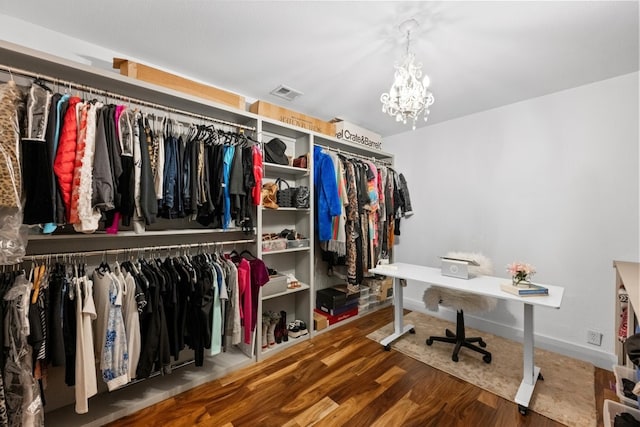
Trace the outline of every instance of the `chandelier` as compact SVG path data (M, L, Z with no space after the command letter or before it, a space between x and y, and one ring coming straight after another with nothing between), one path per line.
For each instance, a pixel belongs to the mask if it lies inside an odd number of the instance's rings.
M395 70L394 81L388 93L383 93L380 98L383 105L382 111L397 119L396 121L406 124L408 119L413 120L413 131L416 127L416 121L421 114L424 113L424 121L428 121L428 116L430 112L429 108L434 102L434 98L432 93L428 89L430 82L429 78L426 74L421 82L422 74L422 63L415 63L415 55L409 51L411 30L419 24L414 18L404 22L400 26L400 31L406 34L406 54L400 65L395 64L396 72Z

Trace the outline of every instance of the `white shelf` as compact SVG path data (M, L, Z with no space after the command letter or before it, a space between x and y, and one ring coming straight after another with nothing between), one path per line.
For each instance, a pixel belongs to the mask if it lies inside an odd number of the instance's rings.
M310 170L305 168L301 168L285 165L270 163L265 162L264 165L265 171L270 173L285 174L291 176L307 176L310 174Z
M310 251L310 247L308 246L306 247L292 248L288 249L272 251L263 251L262 254L263 256L267 255L276 254L280 254L294 252L306 251Z
M264 349L261 349L261 355L263 358L272 356L278 353L295 345L306 341L311 338L311 333L297 338L293 338L289 337L288 341L277 344L273 347ZM257 338L261 341L261 336Z
M310 289L309 285L304 283L300 283L300 286L296 288L289 288L285 291L267 296L262 298L263 301L287 295L292 294Z
M297 211L301 212L310 213L312 209L308 208L304 208L286 207L280 207L276 209L268 208L261 206L261 209L265 212L270 212L287 211L291 212L292 211Z
M242 232L243 230L239 228L234 228L230 229L178 229L156 230L149 230L142 233L136 233L133 231L120 231L116 234L108 234L102 230L91 234L80 233L58 234L28 234L28 240L51 240L62 239L66 240L71 239L89 239L94 238L105 239L128 237L168 236L177 235L207 234L226 233L233 233ZM254 228L253 233L256 232Z

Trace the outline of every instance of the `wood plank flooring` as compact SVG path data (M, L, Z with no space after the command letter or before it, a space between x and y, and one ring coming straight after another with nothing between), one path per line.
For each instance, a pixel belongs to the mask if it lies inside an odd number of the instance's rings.
M526 417L520 415L515 404L433 368L396 351L384 352L379 344L365 337L392 320L392 308L385 308L281 352L266 360L174 397L114 422L111 426L282 426L421 426L455 427L484 426L521 426L554 427L562 425L531 411ZM601 426L603 399L617 400L615 392L610 389L613 373L596 368L596 403Z

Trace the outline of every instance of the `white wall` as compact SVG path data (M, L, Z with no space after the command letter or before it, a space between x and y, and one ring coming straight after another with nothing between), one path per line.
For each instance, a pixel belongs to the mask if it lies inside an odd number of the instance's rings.
M566 287L561 310L539 309L534 313L537 345L590 361L599 366L612 369L615 334L614 315L615 294L613 260L639 261L639 242L639 148L638 73L633 73L407 132L385 139L384 149L395 153L397 169L407 177L415 215L401 222L401 233L396 260L439 267L438 256L450 250L481 251L494 261L495 275L507 278L506 264L515 261L529 262L538 269L534 281ZM520 337L522 327L522 305L500 302L497 309L476 319L469 316L468 324L508 337ZM422 296L425 286L412 282L404 294L407 307L424 311ZM586 343L587 328L605 333L602 346L596 347ZM453 313L441 311L438 315L454 319Z

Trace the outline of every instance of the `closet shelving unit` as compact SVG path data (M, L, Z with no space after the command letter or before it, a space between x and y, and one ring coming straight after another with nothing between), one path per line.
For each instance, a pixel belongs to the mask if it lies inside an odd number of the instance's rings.
M129 230L122 230L117 235L66 233L43 236L34 231L29 235L28 255L67 252L113 250L128 248L134 251L139 247L208 243L219 241L246 241L250 237L256 241L254 253L270 267L280 272L293 274L302 286L267 296L259 295L255 350L250 357L238 350L205 358L204 366L196 368L193 364L178 369L169 375L154 377L109 393L103 385L98 395L89 400L89 413L81 416L75 414L73 407L73 388L63 386L63 376L60 369L49 369L49 389L46 413L46 425L102 425L199 385L213 380L313 337L317 332L313 331L313 312L316 290L344 282L326 276L316 246L314 232L313 149L314 143L347 155L394 162L392 154L335 138L152 84L130 78L117 73L92 67L6 42L0 40L0 63L16 71L25 70L60 79L59 91L64 91L64 82L71 82L121 95L117 100L126 104L127 97L176 110L254 129L258 140L263 144L276 136L287 144L287 155L295 157L309 153L307 169L264 163L264 181L284 178L292 186L304 185L310 188L310 209L283 208L275 210L257 207L254 233L250 236L238 229L210 229L190 224L185 220L176 228L169 228L164 224L148 227L145 233L137 234ZM262 311L287 311L287 322L299 319L307 324L309 334L265 350L261 350ZM309 239L310 246L268 252L262 250L261 237L263 233L277 233L286 228L291 229ZM339 326L353 318L329 327L320 333Z
M258 122L260 141L264 144L277 137L283 141L287 147L285 154L293 158L307 154L309 158L307 169L264 162L264 171L263 182L272 182L279 178L283 179L292 187L307 186L310 190L310 208L281 208L275 209L260 207L257 217L258 239L268 233L279 233L285 229L293 230L308 239L310 243L314 241L313 216L313 206L312 139L308 131L273 120L262 118ZM311 306L313 297L314 281L314 245L277 250L265 251L260 243L258 247L258 256L263 259L266 265L282 274L292 274L301 285L276 294L262 297L262 291L259 300L258 314L270 311L286 313L286 324L295 320L305 321L310 332L312 325ZM259 346L256 359L261 360L311 337L310 333L295 339L291 338L272 347L263 348ZM262 330L262 316L258 315L259 326L258 331Z
M312 138L313 144L338 153L348 157L353 157L375 161L381 161L393 167L394 158L393 154L380 150L368 147L364 145L329 137L318 133L312 132ZM343 284L347 282L339 277L330 277L321 269L326 268L326 263L320 259L320 250L316 241L315 243L317 254L316 258L315 277L316 277L311 307L312 311L316 306L315 299L317 290L327 288L339 284ZM370 313L391 305L391 299L385 302L363 312L355 316L344 320L319 331L313 331L311 335L315 336L329 331Z
M187 360L193 357L192 351L185 350L174 366L185 365L168 375L159 375L130 385L110 393L98 376L99 394L89 399L89 413L81 416L74 413L74 389L64 385L64 373L62 368L50 368L48 378L46 417L46 425L71 425L100 426L199 385L209 382L255 362L255 355L248 355L246 347L213 356L205 356L204 366L196 367ZM235 124L252 129L257 129L258 117L254 114L117 74L118 73L99 69L6 42L0 40L0 61L4 71L12 71L11 76L20 84L30 81L19 77L21 71L60 80L59 85L52 83L52 89L62 91L66 88L65 82L73 82L75 86L81 86L102 90L119 96L115 98L105 97L108 102L116 101L126 104L129 98L134 105L142 104L143 108L154 109L153 105L168 107L180 115L207 117L227 126ZM185 220L149 227L144 234L136 234L132 231L120 231L117 235L99 234L88 235L65 232L51 236L43 236L32 230L27 248L27 255L113 250L129 248L134 251L138 248L171 245L237 241L244 246L247 240L255 241L255 232L249 235L236 229L222 230L205 228L196 223L190 224ZM193 118L194 123L206 123L206 119ZM72 87L70 93L76 93L76 89Z

